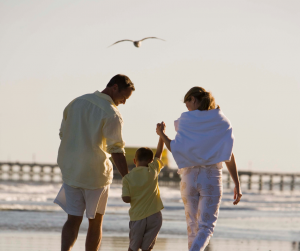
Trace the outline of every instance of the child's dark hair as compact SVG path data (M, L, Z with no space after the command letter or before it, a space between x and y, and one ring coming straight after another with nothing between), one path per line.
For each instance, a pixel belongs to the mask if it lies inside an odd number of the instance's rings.
M149 163L152 162L154 154L153 153L151 149L147 147L141 147L143 148L139 148L136 152L136 160L141 161L149 161Z

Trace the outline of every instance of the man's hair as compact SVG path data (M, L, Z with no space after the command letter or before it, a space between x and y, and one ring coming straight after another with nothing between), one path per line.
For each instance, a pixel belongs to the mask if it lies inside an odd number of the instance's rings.
M152 162L153 158L153 153L151 149L147 147L141 147L143 148L139 148L136 152L136 156L135 154L136 160L141 161L149 161L149 163Z
M119 92L124 89L131 88L134 92L135 88L134 85L130 79L125 75L120 74L116 75L111 79L107 85L107 87L111 87L116 84L117 84Z

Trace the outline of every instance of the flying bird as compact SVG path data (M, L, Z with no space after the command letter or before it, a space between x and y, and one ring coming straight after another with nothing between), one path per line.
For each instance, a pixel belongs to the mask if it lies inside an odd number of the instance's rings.
M129 40L127 39L118 41L109 46L109 47L121 42L128 41L133 42L134 46L136 47L140 47L142 42L143 41L147 39L159 39L163 41L165 41L165 40L155 37L147 37L137 41Z

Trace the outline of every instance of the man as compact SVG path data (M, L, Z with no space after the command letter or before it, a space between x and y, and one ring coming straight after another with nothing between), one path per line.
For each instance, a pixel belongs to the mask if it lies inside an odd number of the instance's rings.
M86 241L86 251L95 251L99 249L102 236L102 222L107 202L109 188L113 178L113 167L109 157L111 155L117 168L123 177L128 173L127 163L124 154L124 149L125 143L122 138L122 127L123 121L117 107L120 104L125 104L135 89L134 85L127 76L119 74L113 77L102 92L97 91L92 94L87 94L77 98L70 103L65 109L59 135L61 140L57 161L62 173L63 184L54 202L60 206L68 214L68 218L62 229L62 236L61 251L70 251L77 238L80 225L82 221L84 212L86 209L86 216L89 220L89 226Z

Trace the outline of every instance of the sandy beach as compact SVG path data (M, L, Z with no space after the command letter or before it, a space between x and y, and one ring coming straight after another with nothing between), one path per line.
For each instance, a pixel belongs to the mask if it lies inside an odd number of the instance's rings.
M9 232L3 233L0 233L0 250L11 251L56 251L60 249L60 233L34 232ZM279 241L248 240L231 239L213 238L205 251L216 251L220 250L241 251L296 251L300 250L299 244L295 242ZM165 250L180 251L187 250L187 243L186 238L178 237L169 238L159 237L154 250L159 251L167 251ZM128 237L122 237L104 236L101 245L100 251L123 251L127 250L128 244ZM78 239L72 251L80 251L84 250L85 240L85 235L80 233Z
M205 251L218 251L222 250L239 251L299 251L300 234L300 219L299 206L300 196L299 191L292 192L266 192L262 193L250 192L245 192L243 201L239 207L233 207L232 202L232 190L224 191L219 218L214 235ZM66 214L52 202L61 184L1 182L0 187L0 251L55 251L60 250L60 235L61 229L66 219ZM162 211L164 221L154 250L166 251L167 250L177 251L187 250L187 239L185 218L183 205L180 196L179 189L161 186L161 194L165 207ZM111 250L117 251L128 250L128 205L120 201L121 188L120 184L112 184L108 204L103 224L103 239L100 251ZM85 236L88 226L88 221L84 216L78 239L72 251L84 251L85 241Z

